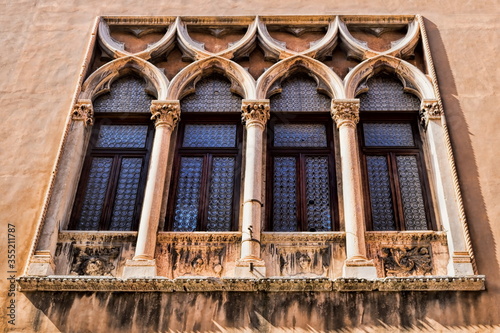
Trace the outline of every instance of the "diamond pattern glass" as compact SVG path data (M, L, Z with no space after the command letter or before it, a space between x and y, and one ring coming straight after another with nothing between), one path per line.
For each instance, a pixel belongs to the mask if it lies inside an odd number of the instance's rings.
M367 81L368 91L360 95L360 111L418 111L420 107L420 99L409 93L404 92L404 88L401 82L397 79L387 75L379 75L371 78Z
M274 231L297 231L297 209L296 186L296 176L297 172L296 167L296 159L293 157L276 157L274 158L273 209L273 227Z
M133 218L137 195L143 159L141 158L122 158L121 166L112 215L110 227L110 230L128 231L132 229Z
M327 96L322 94L317 91L317 85L316 81L306 74L300 73L285 80L282 84L282 92L271 97L270 104L271 111L310 111L314 112L325 111L329 112L330 110L331 99Z
M148 130L148 126L144 125L101 125L98 138L96 145L97 148L143 148L145 147Z
M365 146L415 146L411 124L407 123L363 123Z
M80 218L77 227L78 230L98 230L108 183L113 159L111 158L103 158L97 157L92 159L87 187L85 191Z
M183 147L236 147L236 125L230 124L205 124L201 125L197 124L186 124L185 129Z
M427 224L424 203L416 156L400 155L401 156L396 156L400 186L405 220L406 230L427 230Z
M194 231L197 227L200 193L203 159L202 157L181 157L176 203L175 201L173 228L173 231Z
M210 187L208 209L208 214L207 231L228 231L231 227L234 180L234 171L236 162L234 157L214 157L212 161L212 177Z
M328 157L307 157L305 161L306 181L307 218L308 224L308 229L312 231L331 231L331 218L329 182L328 167Z
M181 100L181 108L182 112L239 112L241 109L241 97L231 92L231 84L228 79L221 75L211 75L211 76L203 78L198 82L196 84L194 93L189 95Z
M327 147L327 142L326 127L322 124L276 124L274 127L274 147Z
M386 156L366 156L368 173L368 180L372 213L373 230L378 231L396 230L391 193L387 160Z
M150 107L153 97L147 94L145 91L146 84L142 79L134 77L128 76L119 79L112 83L110 92L97 98L93 103L94 111L95 113L104 112L143 112L150 113Z

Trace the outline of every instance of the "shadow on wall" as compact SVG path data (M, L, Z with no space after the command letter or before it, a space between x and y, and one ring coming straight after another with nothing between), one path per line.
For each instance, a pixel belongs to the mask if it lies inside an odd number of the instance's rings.
M42 333L44 316L60 331L77 333L82 332L105 333L124 332L292 332L355 332L367 332L390 331L413 332L437 329L453 332L457 328L465 327L472 332L492 329L481 324L490 324L486 311L480 309L481 292L365 292L351 293L329 292L282 292L257 292L253 293L243 292L142 293L122 292L25 292L28 298L39 311L26 330ZM449 325L442 322L450 320L454 323Z
M436 69L448 127L453 148L462 195L476 261L478 273L486 275L486 285L489 292L484 294L484 306L488 307L488 311L497 311L497 314L491 313L491 318L498 318L500 314L500 309L494 301L500 297L500 268L497 258L497 247L493 236L491 222L488 217L487 210L480 184L477 161L470 138L471 134L468 127L465 116L460 104L455 81L450 65L445 47L438 27L431 21L424 19L429 42L431 46L433 59ZM477 110L465 110L470 113Z

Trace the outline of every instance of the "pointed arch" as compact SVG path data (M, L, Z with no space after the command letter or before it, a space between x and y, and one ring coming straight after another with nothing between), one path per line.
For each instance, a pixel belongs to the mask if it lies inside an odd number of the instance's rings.
M129 56L114 60L102 66L89 76L84 83L78 99L88 99L93 100L100 95L109 92L112 82L118 78L131 73L136 74L144 79L147 83L146 90L157 99L161 100L165 99L169 82L165 75L156 67L152 64L140 58L133 56Z
M278 80L286 78L291 73L299 69L302 69L311 74L317 79L318 87L319 88L332 98L339 99L345 98L343 83L339 76L324 64L316 60L301 55L297 55L281 61L270 67L257 81L257 99L263 99L268 98L273 87Z
M403 83L405 91L413 93L422 100L425 99L437 99L431 82L423 72L411 64L403 60L391 56L381 55L368 60L363 61L352 70L348 74L344 79L346 98L355 98L361 91L360 87L367 79L383 70L396 75Z
M179 100L189 93L193 91L195 83L202 77L213 72L217 72L228 78L231 82L231 91L239 95L245 99L255 99L255 81L251 75L242 67L236 63L227 59L216 56L205 58L189 65L179 72L172 80L168 90L167 99L172 100Z

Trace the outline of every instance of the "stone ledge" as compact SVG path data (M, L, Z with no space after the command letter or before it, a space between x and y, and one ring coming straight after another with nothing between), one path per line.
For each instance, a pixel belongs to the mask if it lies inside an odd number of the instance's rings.
M474 276L452 277L435 276L415 277L392 277L375 280L343 278L334 279L322 278L264 278L260 279L184 277L173 280L159 277L153 278L134 278L126 279L110 277L58 276L41 277L23 276L17 279L21 291L112 291L135 292L197 292L218 291L251 292L263 291L268 292L293 292L314 291L318 292L333 291L348 292L371 291L388 291L392 292L405 291L478 291L485 290L485 275L476 275Z

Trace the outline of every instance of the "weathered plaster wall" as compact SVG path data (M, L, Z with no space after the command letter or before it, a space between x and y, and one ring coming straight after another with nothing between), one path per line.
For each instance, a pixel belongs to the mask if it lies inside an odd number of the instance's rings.
M254 311L261 314L275 326L306 326L299 318L309 318L307 306L316 302L328 303L328 323L320 316L310 322L321 329L338 328L341 323L348 325L373 323L377 316L386 317L382 305L389 304L387 297L410 302L389 323L396 324L401 320L412 322L427 317L444 324L500 324L500 311L497 302L500 296L500 249L500 228L496 220L500 214L500 172L497 166L500 160L497 150L500 134L497 127L500 122L498 69L499 12L495 1L441 1L355 0L330 2L294 0L281 2L228 0L215 1L179 0L161 2L149 0L138 2L124 0L107 3L100 1L25 1L3 2L0 20L2 44L0 62L0 92L2 121L0 127L0 191L3 195L0 204L0 256L1 300L6 296L6 223L16 224L18 274L22 272L42 209L54 164L95 17L99 15L260 15L285 14L422 14L425 19L448 122L479 272L487 276L487 291L478 293L387 294L311 295L276 294L234 295L172 295L142 294L135 303L133 294L18 294L16 330L75 331L70 321L92 325L101 314L100 307L113 310L117 318L130 316L126 304L146 304L154 297L154 306L147 304L148 314L163 320L161 325L177 321L167 315L186 312L191 316L202 314L210 321L203 309L216 306L222 323L238 326L223 318L240 318L244 323L256 325ZM179 325L179 329L217 329L206 322L200 327ZM351 312L350 319L337 320L330 314ZM5 303L1 301L0 327L4 326ZM178 304L176 312L169 310L173 304ZM300 312L304 314L294 320L293 315ZM290 311L279 310L281 305ZM394 301L395 310L399 303Z

